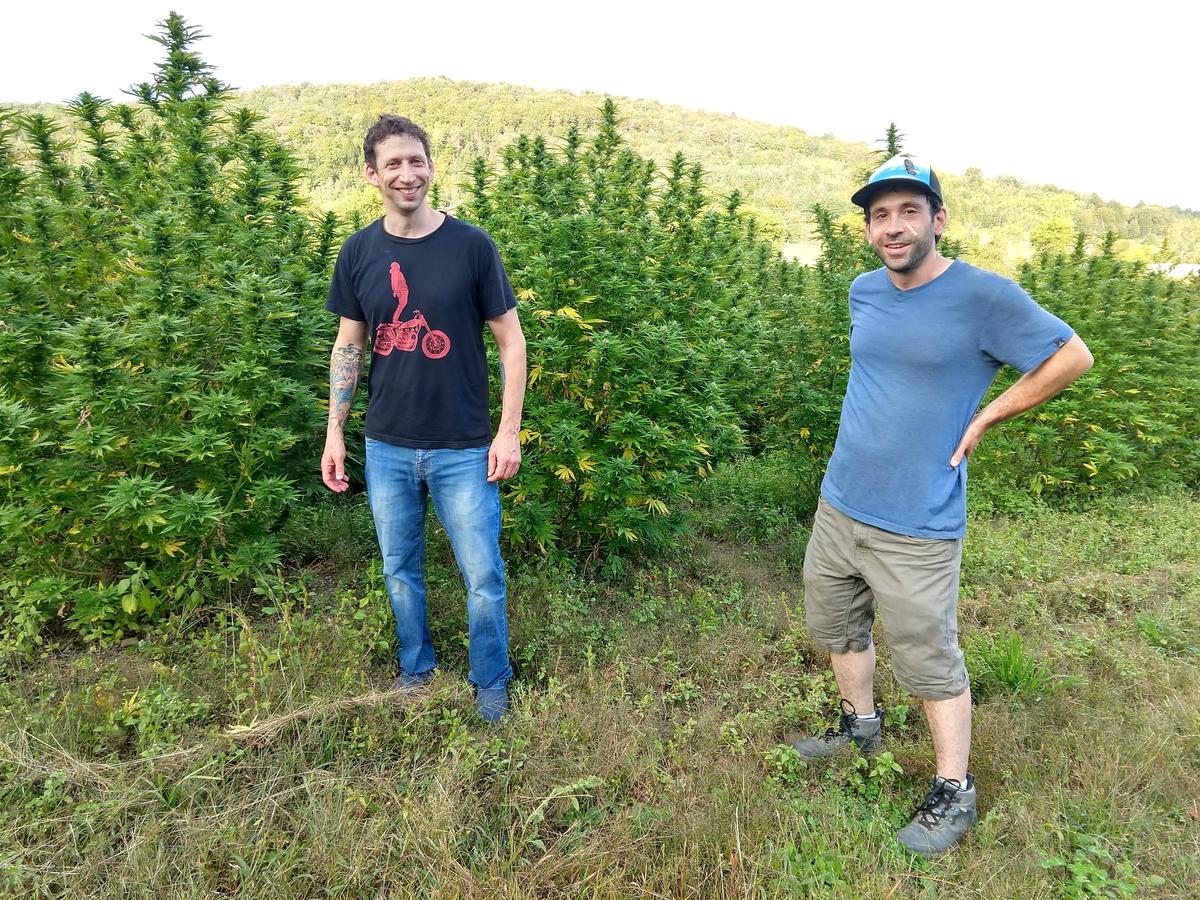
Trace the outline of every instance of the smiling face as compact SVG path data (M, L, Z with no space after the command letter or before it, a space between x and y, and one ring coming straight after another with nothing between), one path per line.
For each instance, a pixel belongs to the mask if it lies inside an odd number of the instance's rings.
M946 213L943 207L936 214L932 212L928 196L920 192L896 189L881 191L871 202L866 218L866 237L885 267L905 281L921 281L921 275L936 268L935 242L945 228Z
M414 216L424 206L429 187L434 175L434 167L419 139L410 135L392 135L375 145L374 164L366 163L364 170L365 176L370 183L379 189L386 211L407 218Z

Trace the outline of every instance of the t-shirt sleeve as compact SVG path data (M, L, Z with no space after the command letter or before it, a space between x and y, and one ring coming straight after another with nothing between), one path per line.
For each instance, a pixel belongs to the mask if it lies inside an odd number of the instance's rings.
M366 321L367 317L363 311L355 290L352 275L355 244L352 238L344 242L339 252L329 290L325 308L328 311L356 321Z
M494 242L489 236L484 235L484 240L480 241L476 251L477 263L477 284L476 299L480 313L484 319L494 319L516 307L517 301Z
M1074 334L1073 330L1062 320L1042 308L1016 283L1005 279L992 294L981 334L981 350L1000 364L1007 364L1024 373L1036 368L1065 344Z

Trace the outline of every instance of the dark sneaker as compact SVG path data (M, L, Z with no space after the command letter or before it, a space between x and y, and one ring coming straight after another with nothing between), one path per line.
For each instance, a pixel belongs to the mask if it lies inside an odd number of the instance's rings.
M391 691L399 691L409 694L418 694L431 686L434 676L433 670L415 675L402 672L392 681Z
M930 791L915 811L914 818L896 834L898 841L911 851L927 858L935 857L945 852L962 839L977 820L976 794L973 775L968 773L965 787L956 781L935 777Z
M792 741L792 746L803 758L814 759L832 757L855 746L864 754L877 753L881 746L883 714L881 709L876 709L876 718L864 721L857 715L853 706L849 701L841 699L842 712L838 729L830 728L822 735Z
M496 722L508 712L509 706L509 696L507 686L502 685L498 687L476 690L476 698L478 711L482 718L489 723Z

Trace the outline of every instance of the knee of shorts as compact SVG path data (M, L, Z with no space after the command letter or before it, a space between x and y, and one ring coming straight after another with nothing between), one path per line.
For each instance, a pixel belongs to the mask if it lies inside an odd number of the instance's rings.
M810 629L810 637L814 645L822 651L831 654L842 654L850 652L862 652L872 647L872 640L869 632L865 637L843 638L823 636L819 635Z
M812 643L829 653L857 653L871 646L871 629L875 624L875 607L863 593L853 594L846 592L830 592L821 585L822 589L804 590L804 621L808 628Z
M892 663L894 677L905 691L922 700L950 700L962 695L969 687L969 678L961 652L957 651L951 656L940 655L937 659L920 661L916 666L906 661L893 658Z
M837 609L820 602L811 602L814 595L810 594L805 599L805 618L811 640L821 650L835 654L864 651L872 645L873 609L867 606Z

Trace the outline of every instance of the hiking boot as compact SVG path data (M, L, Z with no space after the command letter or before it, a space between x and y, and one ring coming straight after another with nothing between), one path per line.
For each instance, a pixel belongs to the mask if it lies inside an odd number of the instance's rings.
M507 685L485 689L476 689L476 696L477 708L480 715L486 722L493 723L497 721L507 713L509 708L509 697Z
M932 858L945 852L962 839L977 819L976 792L974 786L974 776L968 773L965 787L954 781L935 776L931 789L921 804L916 808L913 819L897 833L897 838L907 849L926 858Z
M794 740L791 745L801 757L808 759L830 758L855 746L863 754L877 753L881 746L883 714L882 709L876 708L876 718L865 722L857 715L853 706L849 701L841 699L842 712L838 729L830 728L822 735Z
M421 693L431 686L434 678L434 670L414 675L401 671L392 683L391 690L413 695Z

